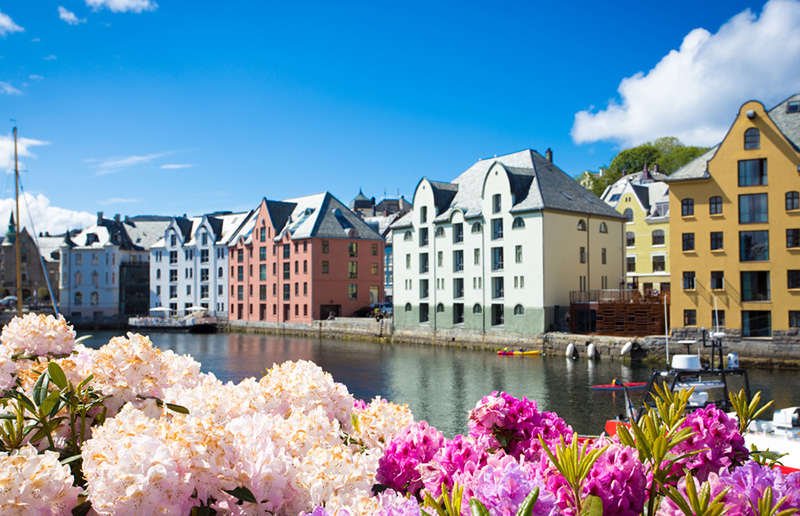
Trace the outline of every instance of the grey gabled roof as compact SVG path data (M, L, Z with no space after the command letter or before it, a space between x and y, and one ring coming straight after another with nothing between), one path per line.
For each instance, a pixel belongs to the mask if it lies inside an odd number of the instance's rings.
M280 201L271 201L265 199L266 207L273 225L277 228L282 228L290 218L293 211L296 206L296 203L292 203Z
M635 195L639 198L641 203L645 208L645 210L649 210L650 205L649 194L649 189L647 186L637 185L631 185Z
M787 106L789 102L796 102L800 101L800 92L788 98L767 112L770 117L786 138L794 147L796 150L800 151L800 112L787 113Z
M707 164L715 155L719 147L718 144L679 169L665 179L665 182L669 183L679 181L688 180L703 179L709 177Z
M293 240L312 237L333 238L348 238L351 229L356 230L359 239L368 240L382 240L381 236L345 205L327 191L324 193L286 200L285 203L295 205L291 215L276 238L281 238L284 232L289 231Z

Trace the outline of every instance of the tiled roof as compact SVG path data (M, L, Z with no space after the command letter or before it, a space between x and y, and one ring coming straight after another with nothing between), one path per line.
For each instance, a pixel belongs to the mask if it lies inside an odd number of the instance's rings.
M790 143L794 146L795 150L800 151L800 112L787 113L787 106L789 102L800 102L800 92L788 98L776 106L772 109L768 111L770 117Z
M288 200L284 203L292 203L296 205L282 231L290 231L292 239L297 239L313 237L332 238L348 238L349 232L352 228L357 231L359 239L372 240L382 240L381 236L346 206L328 192ZM282 232L275 238L280 238Z
M132 217L127 219L122 224L129 240L135 247L148 250L160 240L163 238L165 230L170 225L171 217L153 217L145 216L143 217Z
M707 164L714 156L719 148L718 144L679 169L665 179L667 183L686 180L703 179L709 177L707 168Z

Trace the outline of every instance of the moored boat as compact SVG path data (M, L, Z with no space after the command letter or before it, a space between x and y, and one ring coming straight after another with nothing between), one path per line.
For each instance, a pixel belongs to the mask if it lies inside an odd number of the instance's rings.
M542 351L538 350L498 350L497 353L499 355L516 355L531 356L540 355Z
M137 330L145 330L175 332L186 332L199 334L204 333L216 333L217 329L217 322L215 317L209 317L205 308L201 307L190 307L187 311L187 315L180 317L170 316L170 310L167 308L158 308L149 310L154 313L154 315L142 317L130 317L127 324L133 329Z

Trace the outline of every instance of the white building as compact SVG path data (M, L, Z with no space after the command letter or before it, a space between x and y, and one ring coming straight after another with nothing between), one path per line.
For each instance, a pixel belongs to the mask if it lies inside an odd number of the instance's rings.
M145 216L121 219L118 214L112 219L103 219L103 213L99 212L96 224L72 236L68 232L60 246L61 256L59 289L60 293L60 310L74 323L93 321L98 322L114 322L119 318L125 319L133 315L146 315L148 308L148 292L149 248L163 233L170 218Z
M253 212L237 213L219 212L191 218L180 217L172 218L162 237L150 250L150 308L166 307L171 309L173 314L185 312L188 307L201 306L208 309L211 316L227 317L228 259L228 247L233 237Z
M480 161L449 183L438 182L423 178L415 190L412 211L393 225L394 267L394 323L399 326L426 326L435 329L459 328L482 331L500 330L514 332L540 334L562 323L570 303L570 292L618 288L624 277L624 218L534 150L525 151Z

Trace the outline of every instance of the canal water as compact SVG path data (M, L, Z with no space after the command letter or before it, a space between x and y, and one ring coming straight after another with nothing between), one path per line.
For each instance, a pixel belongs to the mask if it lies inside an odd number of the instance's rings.
M580 434L599 434L609 416L624 412L624 399L619 393L593 391L591 385L611 383L614 378L626 382L647 381L652 369L641 364L625 365L620 361L607 359L593 362L585 359L569 360L561 356L499 356L492 352L410 344L384 344L362 341L240 334L195 335L175 333L149 333L150 338L157 347L180 354L189 354L201 363L203 372L213 372L220 380L237 382L248 377L260 378L272 365L291 360L312 360L346 386L355 397L367 400L380 396L394 402L408 405L418 420L426 420L449 437L467 432L467 413L483 397L496 390L535 400L540 410L555 411ZM776 407L800 405L800 391L797 387L798 372L792 371L750 370L750 379L753 392L762 391L762 399L774 399ZM120 333L97 331L87 342L87 346L98 347Z

